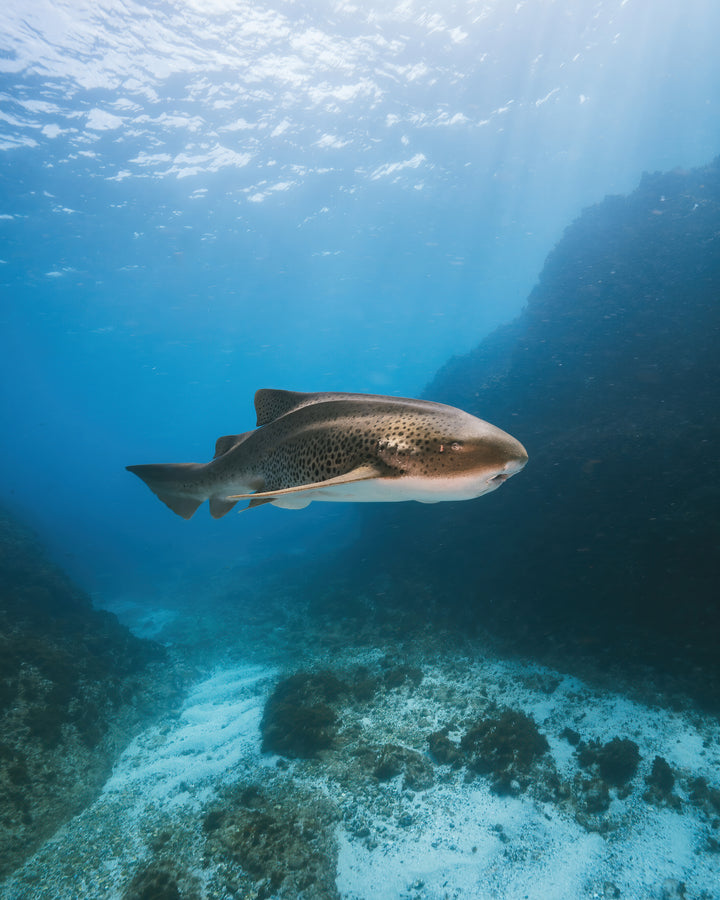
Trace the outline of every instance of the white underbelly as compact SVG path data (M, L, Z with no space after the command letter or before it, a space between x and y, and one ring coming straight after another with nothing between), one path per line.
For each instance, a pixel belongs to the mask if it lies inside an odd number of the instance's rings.
M502 481L493 481L496 472L479 476L475 475L446 478L423 478L411 476L403 476L396 478L381 478L287 494L270 501L274 506L290 509L300 509L306 507L311 501L326 502L398 502L413 500L428 503L474 499L499 487Z

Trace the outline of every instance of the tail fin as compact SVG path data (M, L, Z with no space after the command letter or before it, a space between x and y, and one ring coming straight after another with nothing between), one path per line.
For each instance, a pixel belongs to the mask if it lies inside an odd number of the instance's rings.
M196 479L192 476L199 470L204 468L203 464L189 463L185 464L155 464L128 466L127 470L138 476L149 487L152 492L176 514L186 519L190 519L200 505L207 497L197 485Z

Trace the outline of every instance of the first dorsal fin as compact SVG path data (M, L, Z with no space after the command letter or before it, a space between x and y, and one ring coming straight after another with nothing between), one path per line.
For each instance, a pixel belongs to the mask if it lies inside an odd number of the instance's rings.
M390 396L366 394L333 392L305 393L274 389L259 389L255 395L255 405L258 426L267 425L286 414L307 406L336 401L347 401L391 404L394 408L400 405L404 408L411 407L417 410L437 411L442 405L435 402Z
M261 389L256 392L254 400L257 417L257 426L263 426L291 411L310 404L316 401L316 394L273 389Z

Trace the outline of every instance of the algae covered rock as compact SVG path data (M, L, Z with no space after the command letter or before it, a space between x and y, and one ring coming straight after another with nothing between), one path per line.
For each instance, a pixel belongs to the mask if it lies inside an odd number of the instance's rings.
M647 788L643 794L643 799L658 806L668 806L679 811L682 807L682 802L679 796L672 791L675 785L675 773L667 760L660 756L655 756L651 771L645 778Z
M604 744L597 742L590 742L578 748L578 758L581 766L588 768L596 766L602 779L609 785L617 787L624 785L635 775L641 758L637 744L632 740L616 737Z
M350 688L331 672L312 673L297 673L279 682L267 701L261 723L262 743L263 752L269 752L292 758L312 758L322 751L332 747L337 731L337 716L331 705L347 694Z
M659 791L663 794L669 794L673 789L675 782L675 777L672 769L667 761L662 757L656 756L653 761L651 774L645 779L648 784Z
M154 861L139 871L132 880L122 896L122 900L199 900L199 895L194 889L186 890L181 890L180 883L183 879L184 873L178 874L170 863L160 863Z
M459 745L465 755L469 768L477 773L490 776L493 781L493 789L498 793L515 793L528 784L527 775L534 763L549 750L547 739L538 729L532 717L518 710L506 709L481 719L466 732Z
M429 752L439 765L450 765L454 767L462 765L463 755L458 745L451 741L445 728L430 734L427 739Z
M415 750L387 742L379 751L374 772L376 778L380 781L386 781L402 773L403 779L403 787L416 791L421 791L431 787L434 782L433 768L431 762L422 754Z
M216 862L223 862L228 869L229 887L234 892L243 878L252 881L252 896L259 898L277 897L286 900L302 897L308 900L333 900L339 896L335 884L337 849L334 831L338 816L335 805L326 798L289 783L266 787L254 784L234 786L223 792L218 800L206 814L203 825L208 855Z

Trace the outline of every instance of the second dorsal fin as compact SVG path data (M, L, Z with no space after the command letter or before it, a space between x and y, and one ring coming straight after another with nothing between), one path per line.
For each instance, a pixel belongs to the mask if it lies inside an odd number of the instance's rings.
M221 436L216 440L214 458L215 459L223 455L231 449L241 443L254 432L249 430L248 432L232 435Z

